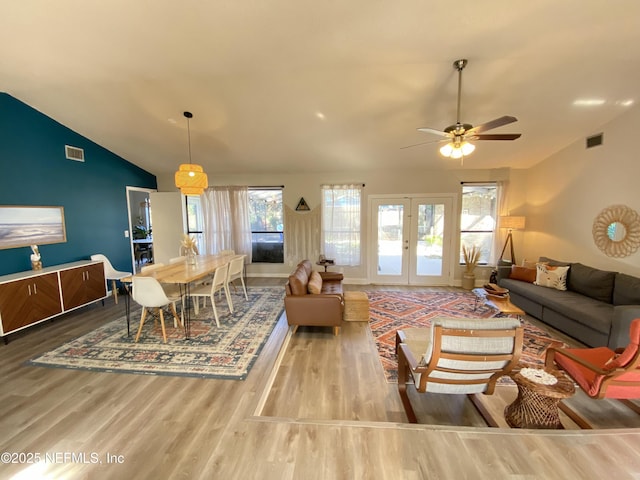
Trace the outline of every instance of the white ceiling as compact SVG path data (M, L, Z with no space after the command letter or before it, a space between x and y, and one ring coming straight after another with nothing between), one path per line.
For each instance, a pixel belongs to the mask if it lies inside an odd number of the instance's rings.
M172 174L180 163L188 161L187 124L181 112L191 110L192 162L202 164L208 173L291 173L388 168L460 168L460 162L439 157L436 143L408 149L401 147L438 138L415 130L418 126L442 129L456 121L457 74L451 63L460 57L470 60L463 74L461 121L477 125L504 115L514 115L519 121L489 133L523 133L521 138L512 142L477 142L477 150L464 161L464 168L527 168L577 140L600 131L602 125L640 103L640 3L636 0L458 0L454 2L423 0L331 0L323 2L303 0L113 0L98 2L78 0L4 0L0 5L0 89L156 175ZM575 106L574 100L589 98L605 100L601 106ZM620 104L628 100L636 101L631 107Z

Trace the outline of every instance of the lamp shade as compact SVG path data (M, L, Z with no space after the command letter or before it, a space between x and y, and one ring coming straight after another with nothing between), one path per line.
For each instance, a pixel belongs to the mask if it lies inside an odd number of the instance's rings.
M500 216L500 228L510 229L511 230L515 230L524 229L525 225L525 216Z
M208 179L207 174L203 172L203 168L199 165L189 163L191 164L181 164L178 171L175 174L175 185L181 190L182 194L189 195L201 195L208 186Z

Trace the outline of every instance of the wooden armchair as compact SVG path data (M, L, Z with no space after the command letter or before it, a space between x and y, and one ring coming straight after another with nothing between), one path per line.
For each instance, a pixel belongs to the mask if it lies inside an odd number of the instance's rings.
M410 402L407 390L407 381L413 378L413 387L420 393L430 392L448 394L467 394L475 406L490 426L498 426L475 397L476 393L492 394L498 378L509 373L518 363L522 351L523 341L523 329L518 319L507 318L489 319L471 319L435 318L430 329L419 328L397 331L398 377L398 389L409 422L417 424L417 419Z
M545 365L553 369L555 364L574 380L587 395L595 399L607 398L620 400L625 405L640 414L640 407L628 400L633 399L640 399L640 317L632 321L630 328L630 343L624 348L612 350L607 347L583 348L548 348L546 355ZM589 423L565 404L561 403L560 408L582 428L591 428Z

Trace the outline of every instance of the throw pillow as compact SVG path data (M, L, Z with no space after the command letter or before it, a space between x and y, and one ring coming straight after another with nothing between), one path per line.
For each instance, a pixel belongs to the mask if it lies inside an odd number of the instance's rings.
M529 283L535 283L537 276L537 272L536 268L528 268L515 265L512 265L511 270L509 277L511 279L523 281Z
M322 289L322 278L317 271L312 271L312 272L309 278L308 285L308 292L311 294L320 294Z
M555 266L542 263L537 263L537 269L536 280L533 284L537 285L552 288L559 290L567 290L566 283L567 276L570 266Z

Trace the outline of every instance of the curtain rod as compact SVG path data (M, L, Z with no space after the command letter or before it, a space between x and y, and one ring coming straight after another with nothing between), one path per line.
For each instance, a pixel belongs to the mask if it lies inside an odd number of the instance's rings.
M498 182L493 180L489 180L487 181L468 182L461 181L460 184L463 185L468 184L472 185L475 184L479 185L494 184Z
M283 185L276 185L274 186L248 186L248 188L257 189L283 189L286 187Z

